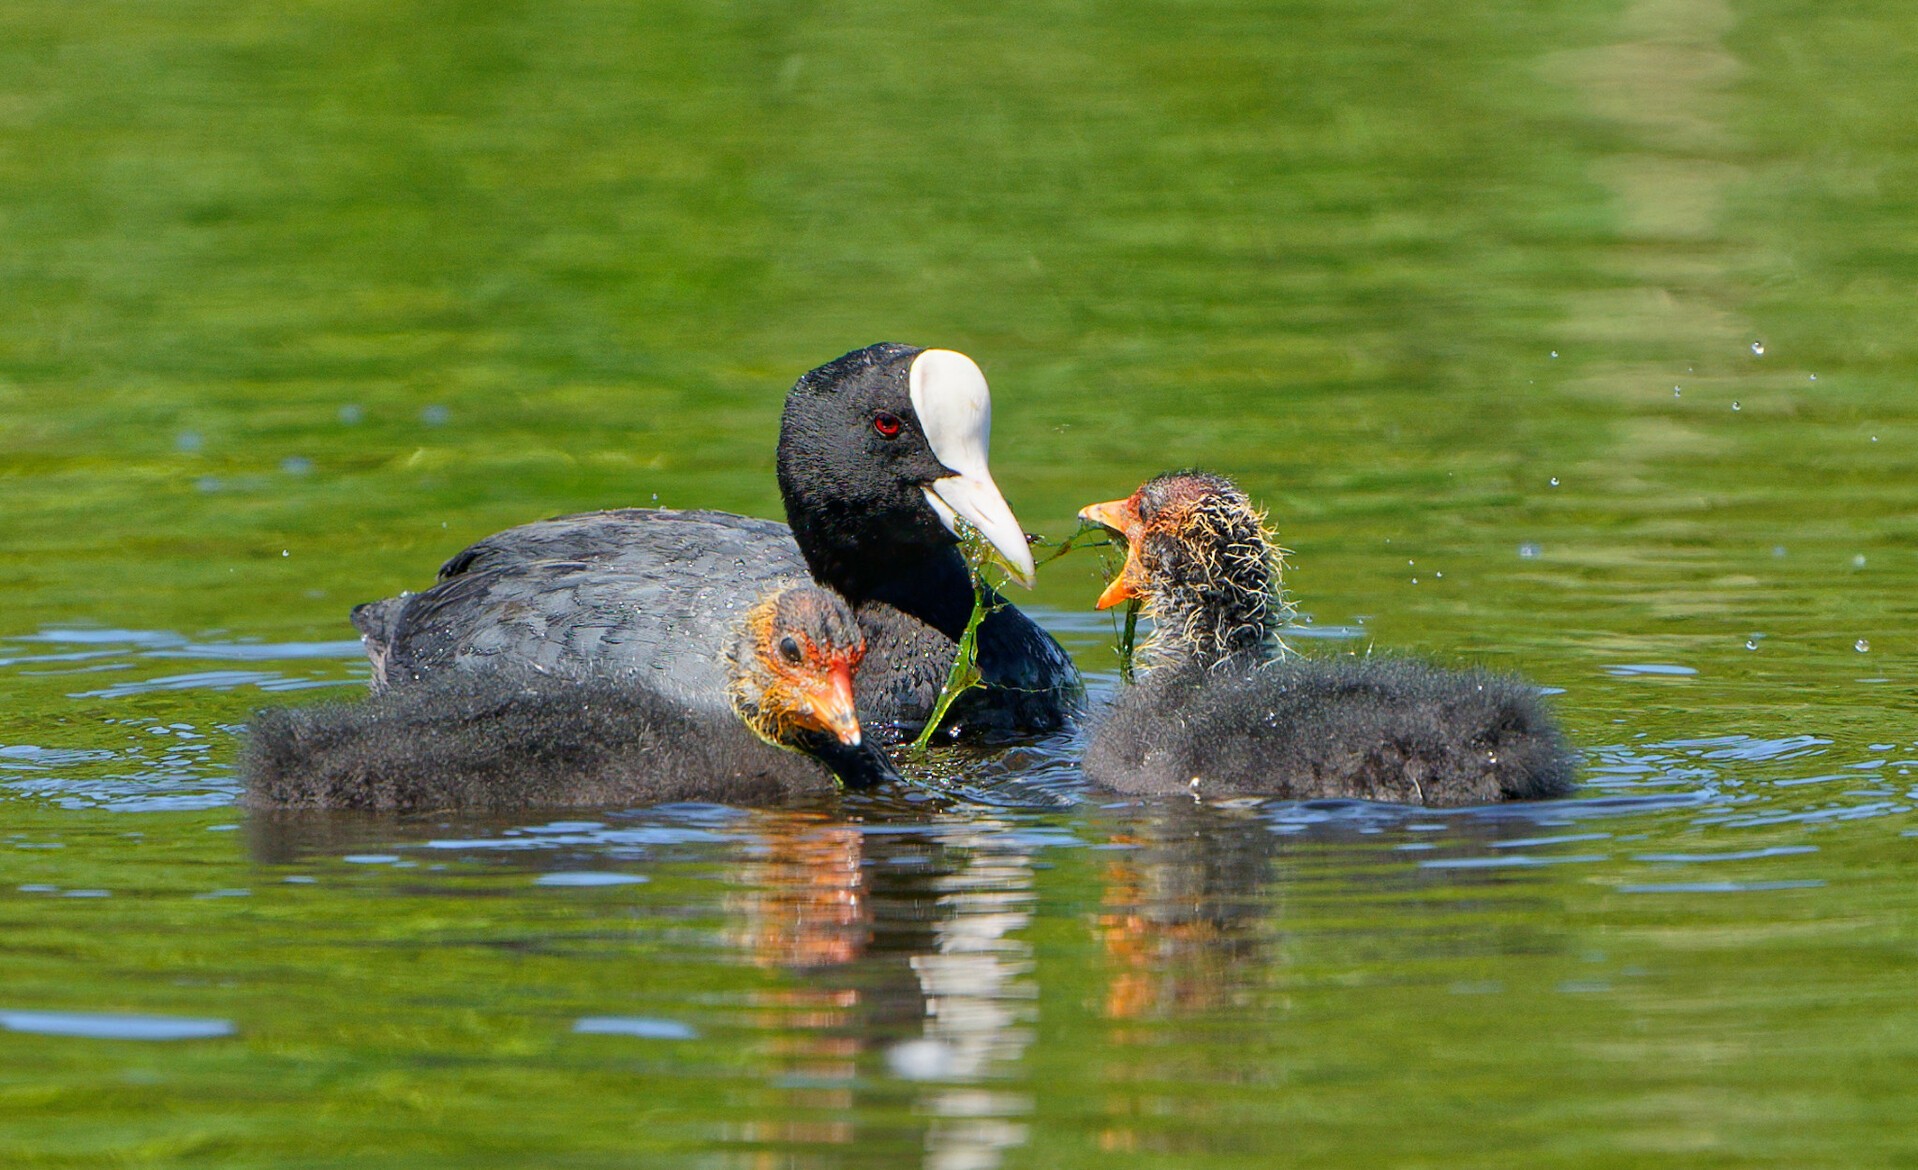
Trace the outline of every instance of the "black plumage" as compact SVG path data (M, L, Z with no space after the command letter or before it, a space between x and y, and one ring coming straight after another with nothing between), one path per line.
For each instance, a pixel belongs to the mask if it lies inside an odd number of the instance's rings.
M375 691L408 684L448 668L471 670L525 668L574 678L627 678L707 708L723 708L728 686L727 652L746 613L765 593L806 583L804 565L777 540L783 525L716 512L636 509L540 522L489 537L456 555L429 590L356 607L352 615L374 667L372 684Z
M630 622L609 637L603 595L630 582L630 600L668 632L718 621L767 584L808 576L850 601L868 641L867 660L856 681L860 714L869 728L909 729L926 719L952 662L973 603L968 569L940 509L953 510L937 493L985 502L980 521L1031 566L1020 535L984 470L984 429L990 410L962 438L955 461L977 464L961 476L934 454L931 431L954 424L921 422L919 405L935 392L913 384L915 365L927 353L972 364L951 353L883 343L852 353L802 376L787 397L778 449L778 475L790 525L710 511L624 509L567 516L510 529L477 542L444 564L434 590L359 607L353 618L367 640L377 686L403 682L450 663L467 667L505 655L581 676L697 672L699 658L690 646L643 632ZM976 648L986 687L968 693L954 710L957 723L1015 730L1050 730L1071 717L1082 700L1077 671L1061 647L1024 614L994 595L998 606L981 624Z
M498 673L446 672L421 683L374 696L362 702L263 710L250 721L240 762L248 806L259 808L358 809L404 812L626 806L685 800L752 805L834 790L833 772L812 758L759 741L740 721L695 711L656 692L601 681L584 682Z
M1095 782L1125 793L1188 793L1209 797L1262 795L1293 799L1361 799L1432 806L1475 804L1563 795L1571 787L1572 763L1536 688L1512 677L1478 670L1448 671L1410 658L1290 658L1209 670L1193 664L1155 669L1119 699L1094 733L1083 761L1085 773Z
M899 778L890 762L856 719L854 690L866 643L844 599L810 584L770 585L749 607L703 621L647 609L621 592L641 586L586 564L540 562L468 572L421 596L419 609L375 612L386 623L423 622L417 636L401 641L410 657L398 657L385 629L370 617L368 639L388 683L363 703L260 712L250 726L241 765L251 806L390 809L558 807L684 799L750 803L843 784L859 788ZM650 648L652 669L593 670L594 653L617 646ZM568 646L574 655L549 663L536 652ZM528 571L549 587L525 592ZM555 597L570 603L556 609L539 607Z
M1090 506L1081 513L1126 537L1127 562L1100 600L1101 607L1136 598L1154 622L1154 635L1141 652L1144 680L1120 695L1093 734L1084 759L1085 774L1096 783L1129 793L1189 793L1205 796L1267 795L1294 799L1345 798L1446 806L1559 796L1571 790L1574 767L1569 749L1536 688L1515 677L1478 670L1451 670L1403 657L1303 658L1291 655L1277 637L1290 608L1281 587L1282 558L1259 513L1230 480L1184 471L1155 477L1127 499Z

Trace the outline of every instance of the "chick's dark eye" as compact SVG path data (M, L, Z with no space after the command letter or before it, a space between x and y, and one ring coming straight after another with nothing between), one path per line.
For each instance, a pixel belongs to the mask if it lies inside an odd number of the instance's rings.
M778 644L778 650L784 661L791 665L798 665L802 659L801 651L797 641L789 635L782 638Z
M882 411L874 415L872 422L873 428L881 437L889 439L896 437L902 429L902 423L899 417L889 412Z

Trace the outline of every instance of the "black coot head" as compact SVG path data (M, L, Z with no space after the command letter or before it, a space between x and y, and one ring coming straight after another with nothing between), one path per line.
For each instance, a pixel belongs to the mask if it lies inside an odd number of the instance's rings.
M987 466L991 404L984 376L972 360L953 351L881 343L850 353L801 377L787 396L778 451L778 473L788 519L816 577L837 585L887 567L885 559L951 546L960 518L975 528L1029 581L1032 568L1022 529L994 483Z

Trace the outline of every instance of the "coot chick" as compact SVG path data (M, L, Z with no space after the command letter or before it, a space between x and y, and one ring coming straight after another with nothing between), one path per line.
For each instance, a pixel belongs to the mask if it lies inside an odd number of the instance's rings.
M638 675L573 677L543 673L536 662L503 656L475 669L442 669L359 703L260 711L249 728L241 766L251 807L391 810L560 808L696 800L749 804L833 789L834 777L851 788L899 778L883 751L862 735L854 710L853 679L865 648L849 606L826 591L803 585L774 590L735 621L723 660L724 688L695 698L683 686L669 693Z
M858 677L858 708L869 730L906 731L928 718L974 604L969 571L958 546L958 530L970 525L993 547L1017 577L1029 585L1034 567L1025 537L988 469L991 403L986 379L972 359L956 352L885 343L852 352L801 377L786 397L776 466L789 526L720 512L626 509L573 515L508 529L464 549L439 570L442 583L505 567L527 572L528 603L576 634L560 576L542 596L536 566L583 562L645 582L650 604L678 605L672 598L697 596L708 611L753 595L768 581L805 573L852 603L868 642L868 657ZM951 716L959 724L1023 731L1055 730L1080 708L1082 692L1076 668L1060 646L1025 615L996 595L975 643L986 686L966 693ZM415 640L437 638L430 622L391 623L392 607L411 602L404 598L363 607L354 613L379 672L381 652L418 664L433 659ZM591 675L633 667L625 649L564 641L539 651L549 665L581 664ZM467 621L475 639L486 632Z
M1363 799L1431 806L1450 806L1560 796L1572 789L1573 758L1536 689L1517 678L1476 669L1457 671L1398 657L1318 659L1293 657L1277 639L1289 611L1281 586L1281 557L1261 514L1229 479L1198 472L1177 472L1150 479L1129 498L1086 507L1080 515L1120 533L1129 546L1124 568L1098 600L1100 609L1137 597L1155 630L1142 652L1143 681L1120 697L1089 743L1083 768L1092 781L1124 792Z

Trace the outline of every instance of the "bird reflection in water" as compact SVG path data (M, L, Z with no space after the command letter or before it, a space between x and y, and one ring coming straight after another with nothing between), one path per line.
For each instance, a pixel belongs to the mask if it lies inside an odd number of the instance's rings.
M936 880L940 892L931 948L910 960L926 999L923 1045L945 1057L944 1079L953 1083L926 1093L919 1107L934 1119L926 1136L926 1170L988 1170L999 1165L1003 1152L1027 1141L1027 1127L1014 1119L1032 1111L1030 1097L967 1084L1010 1074L1031 1043L1036 999L1031 945L1016 935L1030 924L1035 895L1031 848L1020 844L1010 826L989 818L955 818L937 827L953 867Z
M1107 1121L1096 1137L1102 1152L1200 1155L1205 1149L1173 1137L1154 1121L1173 1107L1169 1098L1128 1082L1163 1083L1171 1074L1164 1065L1166 1035L1154 1026L1161 1021L1249 1012L1260 981L1269 979L1276 933L1271 890L1275 860L1283 841L1264 823L1252 801L1200 804L1175 798L1130 811L1107 839L1116 846L1102 872L1103 888L1096 932L1107 959L1108 976L1101 1006L1111 1023L1111 1052L1124 1066L1109 1070L1114 1089L1106 1098ZM1186 1097L1175 1106L1187 1118L1202 1122L1212 1107L1206 1100Z
M783 810L752 813L743 840L748 856L738 872L739 889L727 899L729 944L754 966L815 972L855 962L864 955L871 938L871 910L865 887L863 839L857 828L840 818L815 811ZM857 1130L852 1118L860 1045L852 1026L861 991L834 981L802 982L754 991L747 1001L770 1031L757 1044L765 1069L780 1086L780 1108L739 1126L727 1136L741 1144L778 1147L843 1146L854 1141ZM738 1164L752 1167L784 1165L775 1154L761 1150Z
M1110 838L1131 848L1114 852L1103 876L1105 886L1098 930L1111 967L1103 1008L1111 1020L1130 1020L1198 1012L1236 1002L1248 989L1247 976L1262 969L1261 954L1268 942L1270 913L1264 896L1280 841L1259 818L1255 808L1168 800Z
M1034 877L1029 848L992 819L956 813L900 832L885 824L853 825L815 813L757 813L752 858L741 872L742 890L732 901L738 926L731 938L746 962L795 972L790 985L759 991L749 1001L764 1029L762 1076L777 1088L761 1120L732 1129L731 1141L762 1148L738 1153L737 1166L790 1165L782 1156L857 1143L863 1154L897 1145L897 1164L940 1170L990 1170L1025 1139L1029 1097L989 1086L1012 1075L1030 1042L1036 994L1030 945L1016 935L1030 923Z
M865 890L862 836L856 827L814 811L765 811L754 814L748 831L754 856L744 865L734 912L739 925L735 945L759 966L805 968L829 966L851 962L863 953L871 936L871 914Z

